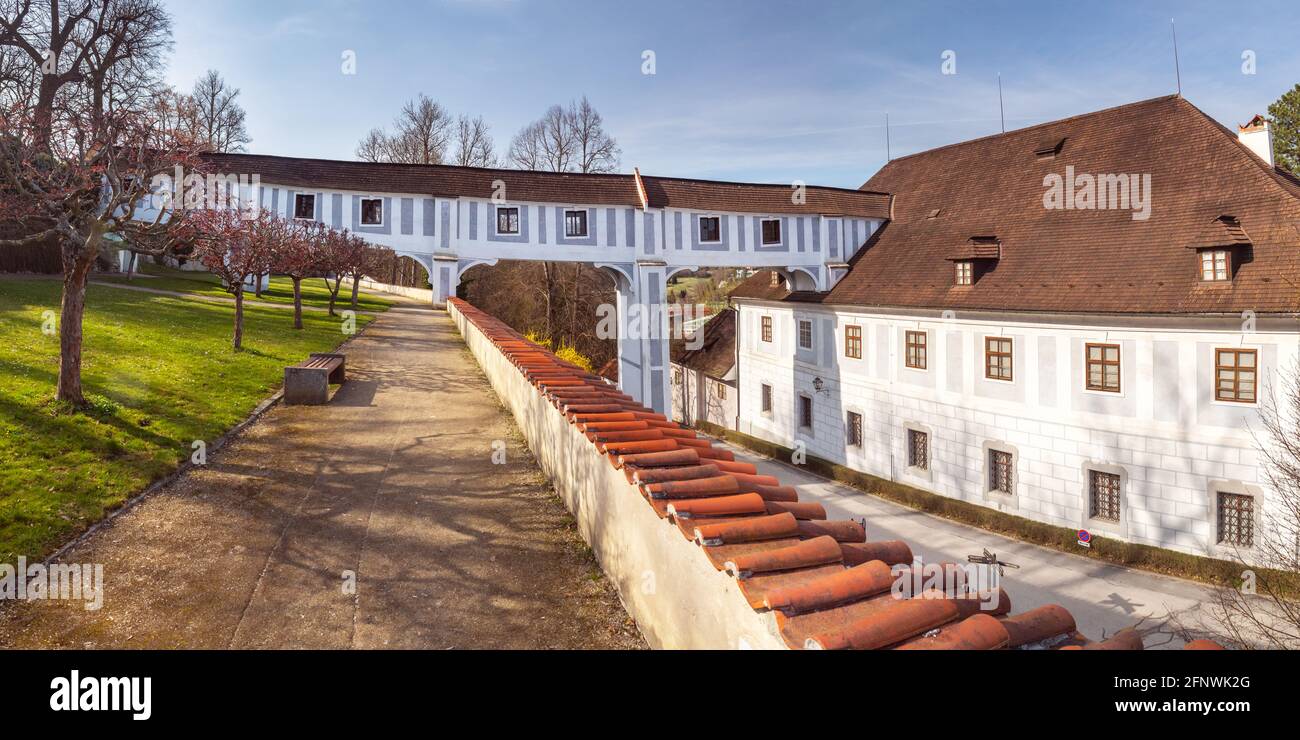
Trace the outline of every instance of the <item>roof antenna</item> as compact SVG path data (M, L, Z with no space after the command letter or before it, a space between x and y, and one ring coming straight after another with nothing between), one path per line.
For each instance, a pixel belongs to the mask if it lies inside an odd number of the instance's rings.
M1171 32L1173 40L1177 86L1177 93L1181 98L1181 74L1180 70L1178 49L1176 33L1176 27L1173 19L1171 17Z
M1002 80L1000 71L997 76L998 81L999 103L1001 126L1002 132L1004 135L1006 131L1005 126L1005 117L1003 101L1002 84Z
M887 157L887 162L892 160L890 138L890 131L889 114L885 113L886 133Z

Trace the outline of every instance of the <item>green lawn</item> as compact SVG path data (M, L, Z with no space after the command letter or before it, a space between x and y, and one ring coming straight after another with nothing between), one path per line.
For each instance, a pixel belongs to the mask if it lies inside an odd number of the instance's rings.
M141 262L138 270L148 277L135 276L130 284L148 288L209 296L232 297L224 288L217 276L206 272L188 272ZM293 304L292 282L288 277L272 276L270 286L257 300L276 303ZM313 278L302 281L303 306L328 307L329 293L322 278ZM380 312L385 311L392 306L393 302L363 291L358 295L358 310ZM350 308L350 283L345 280L340 292L338 303L342 308ZM94 278L106 282L127 282L124 275L101 275ZM251 291L244 296L249 300L256 299Z
M88 291L83 382L94 411L80 414L62 413L52 400L58 369L58 338L41 333L43 311L59 311L60 283L56 280L0 280L0 487L0 562L13 562L17 556L42 557L191 456L193 440L212 442L243 419L282 383L283 367L302 360L311 352L328 351L345 340L339 319L312 312L304 314L304 330L292 330L292 311L266 307L245 307L244 352L231 350L233 306L91 285ZM356 317L358 329L371 319L362 314Z

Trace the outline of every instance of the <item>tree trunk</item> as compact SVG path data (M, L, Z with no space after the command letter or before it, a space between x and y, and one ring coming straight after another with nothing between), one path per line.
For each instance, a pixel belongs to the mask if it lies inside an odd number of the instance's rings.
M128 269L126 277L126 282L131 282L131 280L135 270L136 261L138 258L138 254L134 252L131 252L128 262Z
M78 259L73 263L71 271L64 273L60 331L60 363L56 398L79 408L83 407L85 403L81 381L83 338L83 322L87 276L93 261L93 252L89 258Z
M242 350L243 320L243 305L244 283L242 279L236 283L235 292L235 320L233 346L234 350Z
M326 280L327 289L330 291L330 297L328 309L328 314L332 317L337 315L335 311L335 306L341 283L342 278L341 274L337 274L332 286L328 278Z
M294 313L294 328L300 330L303 328L302 319L301 287L301 278L297 277L293 277Z
M353 311L357 310L358 304L359 281L360 275L358 274L353 276L353 280L351 294L351 307Z
M262 296L262 274L260 273L255 276L255 297L260 299Z

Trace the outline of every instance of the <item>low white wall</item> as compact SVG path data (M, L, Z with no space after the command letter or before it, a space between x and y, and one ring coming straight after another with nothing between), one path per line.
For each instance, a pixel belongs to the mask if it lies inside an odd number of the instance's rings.
M513 415L534 456L577 521L580 531L651 647L675 649L786 649L770 616L755 612L747 603L732 578L714 568L696 544L686 540L672 524L660 518L624 476L536 390L487 337L449 303L448 311L499 397Z
M360 282L361 290L375 290L403 296L433 304L433 290L385 284L363 277ZM340 289L340 295L350 295L352 281L344 280Z

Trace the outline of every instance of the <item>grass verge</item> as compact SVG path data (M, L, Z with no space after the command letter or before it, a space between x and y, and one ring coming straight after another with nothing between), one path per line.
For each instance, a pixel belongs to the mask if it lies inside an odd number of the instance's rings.
M277 308L245 306L245 351L232 351L233 306L90 285L84 327L83 384L91 409L76 413L52 401L59 363L58 336L41 332L46 311L58 314L61 284L52 280L5 280L0 287L0 441L0 562L11 562L19 555L40 559L190 457L196 439L210 444L242 420L282 383L284 366L299 362L311 352L329 351L346 340L339 319L311 312L304 315L304 330L292 330L292 313ZM356 319L358 329L371 319L361 314Z
M1090 549L1078 546L1078 530L1050 525L887 480L807 454L805 463L801 467L817 475L842 483L871 495L944 518L1040 546L1109 563L1183 578L1218 586L1240 587L1244 566L1234 562L1193 555L1156 547L1094 536ZM794 451L774 443L706 422L698 422L696 426L703 432L771 458L789 460ZM1252 568L1262 579L1267 578L1280 594L1300 599L1300 578L1295 574L1258 568Z
M215 275L205 272L188 272L151 264L141 264L140 271L145 277L135 277L129 284L138 287L207 296L233 298L232 294L227 292ZM245 293L245 299L293 305L292 281L286 277L272 275L269 288L257 298L251 290ZM310 278L302 281L302 302L304 307L327 308L329 299L329 293L322 278ZM358 311L382 312L393 306L393 302L363 291L358 294ZM340 292L336 306L338 310L350 308L350 282L345 280ZM98 281L127 284L125 275L108 274L93 276Z

